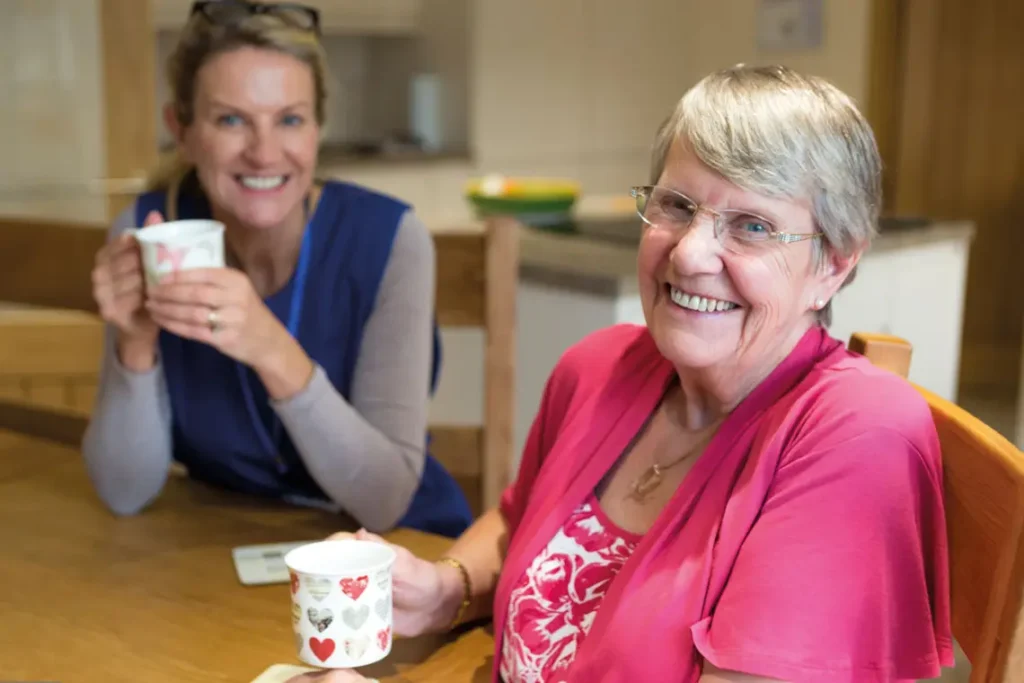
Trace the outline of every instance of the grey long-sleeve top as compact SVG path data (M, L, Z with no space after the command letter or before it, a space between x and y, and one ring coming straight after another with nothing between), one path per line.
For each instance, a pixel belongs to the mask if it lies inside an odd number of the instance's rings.
M401 221L379 289L375 307L367 323L354 372L350 403L333 387L322 367L316 366L310 382L300 394L272 403L311 476L334 503L371 531L394 527L407 509L418 486L425 461L425 439L432 351L435 251L429 231L411 211ZM115 514L136 514L156 498L164 486L172 460L172 419L170 401L160 360L149 372L135 373L120 365L115 348L115 330L108 328L96 404L82 446L88 473L102 500ZM134 206L114 220L111 238L134 225Z

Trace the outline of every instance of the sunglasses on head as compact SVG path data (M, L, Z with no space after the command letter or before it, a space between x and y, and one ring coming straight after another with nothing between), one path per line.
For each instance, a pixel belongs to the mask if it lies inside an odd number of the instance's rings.
M318 9L296 3L273 3L251 2L244 0L201 0L193 3L190 15L200 14L209 22L219 25L232 25L240 23L255 15L263 15L273 17L294 28L320 33L320 19Z

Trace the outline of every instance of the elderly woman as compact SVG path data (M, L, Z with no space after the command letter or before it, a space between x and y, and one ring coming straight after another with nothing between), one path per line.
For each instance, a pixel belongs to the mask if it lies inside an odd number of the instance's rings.
M469 528L442 563L427 563L402 550L395 568L396 631L409 635L444 629L465 619L493 616L496 640L493 678L508 683L675 681L709 683L774 680L831 683L884 683L934 677L952 663L941 462L936 433L926 404L907 382L850 353L826 332L832 298L852 277L859 257L870 244L881 203L879 158L870 128L849 98L825 81L778 67L740 67L709 75L684 96L655 141L651 185L633 189L645 228L636 262L647 327L621 325L595 333L566 352L549 379L518 473L499 506ZM358 680L352 672L335 672L332 680Z
M191 477L231 490L345 511L368 528L382 531L399 524L457 537L473 521L469 507L453 477L427 452L427 405L440 366L434 312L434 247L429 231L406 203L352 184L316 181L319 139L326 112L328 78L317 9L296 4L221 0L196 2L167 67L172 98L164 115L177 143L177 159L114 223L109 243L97 254L93 293L109 331L98 399L82 446L87 469L102 500L118 514L135 514L160 495L172 460L183 464ZM145 288L138 245L126 229L167 219L214 218L224 223L228 268L181 271L155 287Z

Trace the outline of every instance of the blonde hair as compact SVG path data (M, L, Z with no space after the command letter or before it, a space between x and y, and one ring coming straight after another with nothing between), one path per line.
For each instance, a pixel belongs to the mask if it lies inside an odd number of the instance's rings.
M310 67L313 76L315 89L315 116L318 124L323 125L326 117L327 87L328 75L326 55L314 31L293 27L270 15L254 14L241 21L230 24L214 24L200 14L195 14L188 21L179 40L166 65L166 73L175 117L184 128L194 121L195 90L199 71L212 57L246 47L271 50L292 56ZM176 151L163 157L147 180L147 190L173 189L176 193L178 184L192 168Z
M823 234L824 249L846 257L869 246L875 234L882 203L881 161L872 129L849 96L822 78L805 75L783 66L754 67L739 65L706 76L684 95L657 134L653 148L651 170L652 184L659 180L672 145L684 139L699 159L735 185L767 196L809 201L816 226ZM831 301L818 314L818 321L827 327L831 322ZM817 264L825 263L821 247L815 251ZM855 267L842 286L854 280Z

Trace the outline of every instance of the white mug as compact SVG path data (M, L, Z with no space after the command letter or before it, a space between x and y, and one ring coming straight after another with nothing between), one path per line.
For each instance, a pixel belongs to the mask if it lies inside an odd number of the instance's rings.
M130 231L140 246L147 284L154 287L168 273L197 268L211 268L224 267L224 223L212 220L181 220L157 224Z
M351 539L323 541L302 546L287 553L284 559L290 573L293 627L299 659L309 665L325 668L348 668L365 666L381 660L391 652L393 631L392 608L392 568L397 555L393 549L381 543Z

